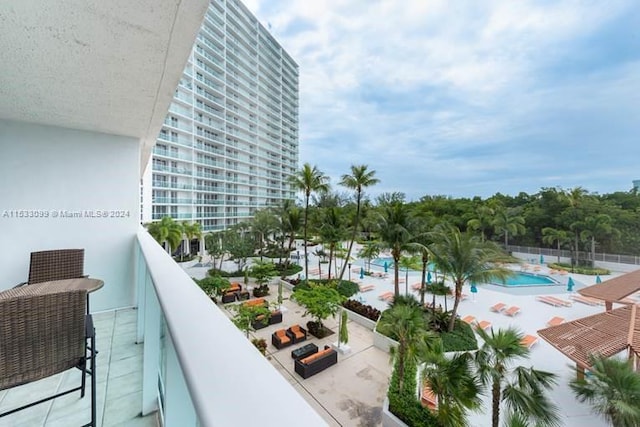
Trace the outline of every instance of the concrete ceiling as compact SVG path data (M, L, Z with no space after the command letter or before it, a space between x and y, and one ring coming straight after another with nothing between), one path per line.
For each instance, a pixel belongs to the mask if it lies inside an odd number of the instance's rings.
M208 0L5 0L0 2L0 118L141 138L141 165L143 170L165 116L208 5Z

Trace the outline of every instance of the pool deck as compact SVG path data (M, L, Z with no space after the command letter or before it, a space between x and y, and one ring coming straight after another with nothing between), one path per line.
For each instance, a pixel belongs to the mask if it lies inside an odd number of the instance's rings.
M376 407L384 398L387 375L390 371L388 356L371 346L373 333L350 324L349 330L353 330L356 349L354 356L340 361L337 369L331 368L315 376L310 380L301 381L292 372L287 351L275 352L269 344L269 351L274 365L326 419L329 425L351 426L366 425L376 426L381 424ZM570 307L555 307L536 300L538 295L550 295L570 301L571 292L567 292L566 283L571 276L575 283L574 291L595 283L595 276L568 274L563 276L554 275L563 284L539 286L514 286L478 285L478 294L472 295L466 285L464 291L469 297L460 303L458 313L461 317L472 315L479 321L485 320L491 322L493 328L516 327L525 334L537 335L537 330L545 328L548 320L558 315L568 321L604 311L604 306L590 306L575 302ZM571 361L540 338L531 349L530 358L521 360L523 365L558 374L558 384L550 393L551 399L560 409L563 426L600 427L608 426L605 421L592 413L589 406L576 401L568 385L569 380L574 377ZM352 297L382 310L387 308L388 303L377 298L383 291L393 291L393 271L390 267L386 278L369 276L359 279L359 273L351 271L351 279L361 283L373 285L373 290L356 294ZM470 425L479 427L490 425L490 396L483 396L484 413L474 413L469 417ZM492 312L489 308L499 302L520 307L520 313L512 317L499 313ZM284 328L293 321L305 323L307 319L300 318L301 310L286 301L292 312L285 313ZM401 293L412 292L411 285L420 281L420 272L409 272L408 282L400 284ZM343 393L334 393L329 390L348 390L353 399L363 396L357 410ZM197 277L201 274L199 269L187 269L190 275ZM352 263L352 270L366 264L363 260ZM445 297L436 297L436 304L445 305ZM267 329L255 335L268 337L271 331ZM309 262L310 269L319 266L315 258ZM382 267L372 265L372 270L383 273ZM549 270L542 264L539 274L545 274ZM446 303L449 310L453 304L453 299L447 298ZM355 416L353 411L359 412L361 408L365 416ZM326 323L335 328L335 321L330 319ZM424 296L427 302L431 301L432 296L428 294ZM614 273L603 280L622 274ZM405 280L405 273L401 271L400 278Z

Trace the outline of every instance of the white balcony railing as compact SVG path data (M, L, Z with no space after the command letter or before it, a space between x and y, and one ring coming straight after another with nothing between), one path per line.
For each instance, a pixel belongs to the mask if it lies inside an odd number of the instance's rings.
M138 323L138 342L144 341L142 415L158 410L165 426L286 426L290 425L325 426L325 422L244 336L227 317L153 239L142 227L138 232L136 249L137 261Z

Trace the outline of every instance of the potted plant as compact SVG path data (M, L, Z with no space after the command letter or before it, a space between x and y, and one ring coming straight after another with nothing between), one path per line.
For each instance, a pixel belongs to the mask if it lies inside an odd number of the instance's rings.
M266 351L268 345L265 339L261 338L253 338L252 341L253 345L259 350L261 354L266 355Z
M347 325L348 321L348 316L346 310L342 308L339 325L338 342L331 344L336 350L342 354L347 354L351 352L350 348L347 344L349 339L348 336L348 329Z
M256 297L262 297L269 294L269 282L278 274L272 262L266 261L256 261L250 269L248 273L254 278L257 285L252 294Z

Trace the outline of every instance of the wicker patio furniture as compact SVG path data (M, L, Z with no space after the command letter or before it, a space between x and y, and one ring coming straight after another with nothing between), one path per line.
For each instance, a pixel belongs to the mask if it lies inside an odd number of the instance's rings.
M87 289L68 289L69 284L65 283L75 281L59 281L20 287L0 292L0 390L8 389L49 377L76 367L82 371L81 382L79 386L1 413L0 418L79 390L81 399L85 395L86 381L86 374L90 374L91 412L91 421L84 426L96 426L96 418L95 333L91 315L86 313Z
M17 285L32 284L57 280L77 278L84 277L84 249L59 249L43 251L32 252L30 256L30 264L28 277L28 281Z

